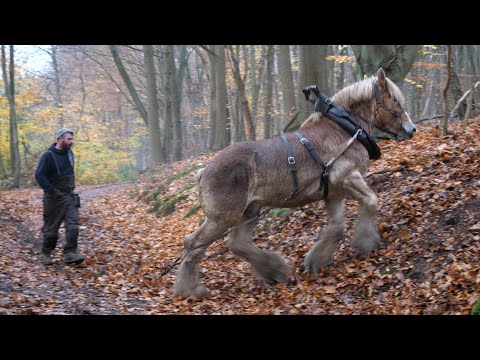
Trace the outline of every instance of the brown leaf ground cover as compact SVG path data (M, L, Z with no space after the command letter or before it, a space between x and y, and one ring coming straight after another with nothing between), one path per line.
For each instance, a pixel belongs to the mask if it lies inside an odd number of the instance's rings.
M453 135L443 137L439 126L421 124L415 140L398 143L383 140L380 144L384 156L370 167L367 180L379 197L378 228L384 242L382 249L360 258L349 244L358 205L353 201L347 201L347 235L335 255L333 263L315 277L303 272L303 258L326 223L322 201L298 209L273 209L255 230L255 241L259 247L280 252L290 264L297 279L296 284L270 286L259 282L250 274L248 264L227 251L223 239L210 247L202 264L202 280L212 290L210 299L181 299L171 294L176 267L162 277L166 269L181 255L184 236L194 231L203 219L194 180L195 171L206 164L214 155L191 159L160 167L154 174L149 174L136 183L115 185L98 188L79 187L79 191L84 201L81 210L80 247L87 258L85 266L71 267L61 264L61 245L56 253L54 266L46 268L40 264L41 192L39 188L0 192L0 314L469 314L480 295L480 119L473 119L464 134L457 123L452 125Z

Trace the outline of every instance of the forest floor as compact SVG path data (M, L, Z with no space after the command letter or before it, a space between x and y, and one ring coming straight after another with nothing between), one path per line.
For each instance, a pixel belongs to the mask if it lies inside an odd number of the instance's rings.
M451 127L455 134L443 136L440 127L423 123L413 140L403 142L381 141L382 158L371 165L366 180L379 197L378 229L384 243L381 249L360 258L348 242L354 230L357 203L348 199L346 206L346 236L335 253L333 262L315 277L303 271L303 259L326 222L323 201L299 208L273 210L255 229L255 244L261 248L280 252L291 267L297 283L268 285L256 280L249 270L248 263L228 252L222 239L208 249L206 259L200 264L202 281L211 291L210 299L183 299L173 295L172 289L178 264L165 274L170 265L182 254L184 237L195 230L203 219L194 180L195 171L209 162L214 154L164 166L136 182L97 187L77 187L82 199L79 246L87 261L79 266L65 266L62 261L63 228L54 259L54 266L44 267L40 261L42 215L41 190L37 188L0 192L0 314L470 314L480 296L480 127L480 118L471 119L466 133L455 122Z

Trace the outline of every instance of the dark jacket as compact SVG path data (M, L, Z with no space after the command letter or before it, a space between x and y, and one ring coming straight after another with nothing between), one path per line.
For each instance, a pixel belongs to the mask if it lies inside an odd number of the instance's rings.
M49 147L50 151L46 151L41 157L35 174L35 178L38 184L42 187L45 192L49 193L54 192L59 180L57 169L53 156L55 156L61 176L69 175L74 176L74 163L73 152L70 150L66 151L62 151L55 148L56 142Z

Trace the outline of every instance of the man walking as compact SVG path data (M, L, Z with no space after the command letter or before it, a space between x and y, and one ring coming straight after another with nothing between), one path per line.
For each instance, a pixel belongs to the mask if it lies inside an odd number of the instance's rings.
M43 214L44 224L43 229L42 264L47 265L52 265L53 263L51 254L57 245L58 233L61 223L64 222L66 232L64 250L64 262L67 264L78 264L84 261L84 257L77 253L77 244L79 224L79 213L80 201L78 195L73 193L75 187L74 166L74 158L71 148L73 144L74 132L66 128L62 128L56 134L57 142L52 144L48 150L41 157L35 175L36 182L44 189L43 202Z

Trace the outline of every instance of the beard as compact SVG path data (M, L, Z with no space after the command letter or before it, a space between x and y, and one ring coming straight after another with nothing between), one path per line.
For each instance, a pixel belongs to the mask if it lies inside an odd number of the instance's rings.
M63 143L61 145L62 151L66 151L71 149L69 148L71 148L73 144L69 144Z

